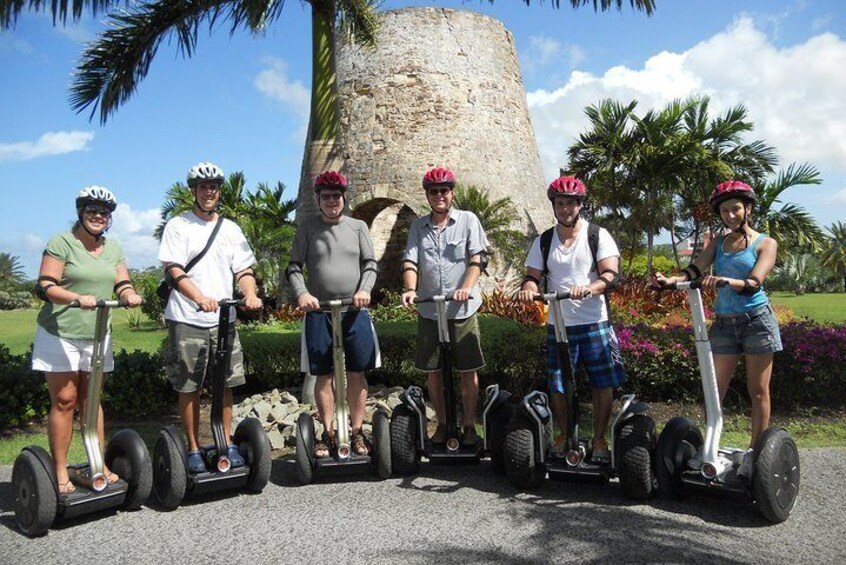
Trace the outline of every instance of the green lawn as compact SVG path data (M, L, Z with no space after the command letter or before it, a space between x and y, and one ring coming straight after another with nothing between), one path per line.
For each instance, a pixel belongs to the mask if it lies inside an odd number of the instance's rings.
M828 322L841 323L846 322L846 293L830 293L806 294L798 296L788 292L772 292L770 296L774 304L790 308L798 317L807 317L817 322L824 323Z
M158 327L138 310L115 309L113 316L112 329L114 337L115 347L118 350L122 348L130 350L138 349L149 352L157 351L166 335L166 331ZM14 354L26 353L34 337L36 326L37 309L24 310L0 311L0 344L4 344ZM138 329L130 329L129 320L140 316L142 321Z

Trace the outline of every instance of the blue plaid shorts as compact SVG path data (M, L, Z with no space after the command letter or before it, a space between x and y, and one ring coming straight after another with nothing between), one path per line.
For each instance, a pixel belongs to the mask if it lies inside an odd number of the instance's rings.
M613 329L606 320L598 323L574 326L570 326L566 328L569 345L570 360L575 371L582 362L588 374L590 387L595 389L614 388L620 386L627 380L617 339ZM559 366L557 348L553 326L548 324L547 349L547 373L550 392L561 393L565 392L561 370Z

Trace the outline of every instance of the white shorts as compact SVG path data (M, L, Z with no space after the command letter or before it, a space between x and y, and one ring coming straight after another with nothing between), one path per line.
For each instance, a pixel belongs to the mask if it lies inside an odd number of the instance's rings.
M63 338L48 332L41 326L37 324L32 357L32 370L48 372L70 372L79 371L90 372L94 341L90 339ZM106 336L104 364L104 372L111 372L114 367L111 333Z

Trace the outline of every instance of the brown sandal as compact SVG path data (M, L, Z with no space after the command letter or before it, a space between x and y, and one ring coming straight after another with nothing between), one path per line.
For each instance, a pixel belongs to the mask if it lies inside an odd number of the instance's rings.
M335 442L335 438L334 434L330 435L328 432L324 431L321 440L315 444L314 452L315 458L327 458L336 450Z
M60 495L69 495L75 492L75 487L70 479L63 483L58 483L58 490Z
M369 454L369 449L368 442L361 429L362 428L352 429L351 440L351 446L354 453L361 456Z

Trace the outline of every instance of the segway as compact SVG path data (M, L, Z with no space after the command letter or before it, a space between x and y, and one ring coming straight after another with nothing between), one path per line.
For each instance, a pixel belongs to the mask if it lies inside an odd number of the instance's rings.
M297 422L296 445L295 457L297 478L303 486L312 482L316 476L326 473L353 473L374 469L380 479L387 479L392 475L391 460L391 445L387 412L381 409L375 410L372 419L372 440L369 454L363 455L356 454L351 448L350 437L349 407L347 397L347 384L341 308L353 304L352 298L320 301L320 307L331 312L334 383L335 397L335 412L334 416L336 432L337 451L324 458L315 457L315 431L314 420L309 412L300 413Z
M57 517L66 519L111 508L138 510L146 501L152 489L152 467L147 447L139 434L132 430L120 430L112 436L107 445L104 458L102 453L97 428L100 401L104 378L105 341L108 331L108 309L124 305L117 300L99 300L97 304L96 322L91 367L88 377L86 395L86 412L82 428L82 434L88 463L68 464L69 477L76 490L71 493L59 493L54 462L49 453L41 447L33 445L25 447L14 463L12 478L15 517L19 529L29 537L45 534ZM120 477L117 482L109 485L105 472L106 465ZM79 302L73 301L68 307L79 307Z
M689 418L675 417L666 424L659 437L657 449L657 472L661 492L672 498L681 499L693 492L721 495L749 502L754 502L764 518L774 523L780 523L788 518L799 493L800 479L800 464L797 446L785 428L770 427L759 437L754 448L753 474L750 483L736 474L746 450L720 446L723 421L715 370L705 319L700 289L701 281L676 283L675 289L687 291L691 313L706 410L706 432L704 441L698 428ZM694 457L698 448L702 448L702 462L697 461ZM720 281L717 286L725 286L726 281Z
M535 300L545 300L552 309L558 360L565 382L565 396L567 408L567 449L563 458L549 456L553 435L552 428L553 420L548 396L540 391L533 391L524 397L509 425L504 442L506 474L514 486L520 489L532 489L540 486L547 474L550 478L604 482L618 476L622 492L627 497L640 500L650 497L657 486L652 461L656 435L654 421L647 413L651 409L647 403L637 401L633 393L621 396L622 406L611 426L610 464L595 464L589 461L590 445L588 439L579 436L579 405L574 368L571 362L562 301L570 298L569 290L534 296Z
M239 300L225 299L217 301L220 313L215 355L209 358L207 372L212 378L211 428L214 441L214 445L200 446L206 469L198 474L189 472L187 462L188 449L182 430L170 424L160 431L154 449L154 489L159 505L169 510L177 508L186 496L194 496L221 490L245 489L252 493L260 493L268 483L271 469L270 444L260 421L255 418L246 418L238 424L232 439L246 463L241 467L233 467L227 455L229 443L223 428L223 404L226 378L231 356L231 346L229 334L231 307L242 304Z
M444 444L434 444L427 436L426 406L422 389L414 385L408 387L400 396L401 403L393 411L390 426L393 468L395 474L404 475L417 473L421 455L436 463L477 463L486 455L490 457L493 470L498 474L504 474L502 443L505 428L514 410L509 400L511 395L496 384L487 386L482 410L483 440L474 446L461 446L452 365L452 353L446 313L446 303L454 299L450 296L436 295L429 298L416 298L415 303L435 303L439 341L439 360L444 386L446 437Z

